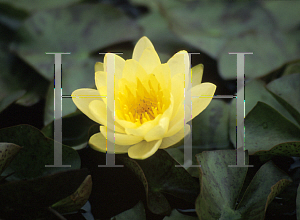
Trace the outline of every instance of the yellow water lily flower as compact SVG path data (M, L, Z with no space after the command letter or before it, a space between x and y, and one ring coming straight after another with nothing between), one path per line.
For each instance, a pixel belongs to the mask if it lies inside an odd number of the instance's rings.
M154 154L157 150L167 148L177 143L186 135L190 133L190 128L187 122L202 112L208 105L211 101L216 89L215 85L211 83L201 83L202 78L203 66L199 65L192 68L192 86L191 90L192 98L192 112L187 109L192 117L184 120L184 89L185 71L186 65L190 65L187 51L180 51L170 58L167 63L162 64L158 55L155 50L153 45L147 37L142 37L137 43L134 49L132 59L126 60L115 54L110 54L114 59L115 70L114 75L114 85L115 111L107 115L107 70L107 54L104 58L104 63L96 63L95 68L95 82L97 89L81 89L75 90L72 94L72 99L76 106L86 115L91 119L100 124L100 132L93 135L89 141L90 146L97 151L106 152L107 148L106 140L115 143L115 151L110 153L128 153L129 157L136 159L144 159L149 157ZM107 117L115 121L113 129L107 125ZM114 132L114 139L110 138L109 132Z

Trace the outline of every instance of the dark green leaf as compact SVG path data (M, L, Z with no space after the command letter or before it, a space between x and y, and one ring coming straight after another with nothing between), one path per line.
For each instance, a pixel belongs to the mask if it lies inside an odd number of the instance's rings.
M166 216L163 220L184 220L182 219L187 220L198 220L198 217L191 216L182 214L175 209L174 209L171 214L170 216Z
M88 200L92 190L92 179L91 175L88 175L75 192L67 197L57 202L51 206L53 208L59 212L62 213L69 213L77 211L82 207L85 205Z
M268 89L274 96L290 113L296 120L300 126L300 72L284 76L269 83L267 86Z
M16 52L20 57L32 66L43 76L49 80L53 80L54 62L54 55L46 55L45 52L71 52L71 55L62 55L62 95L69 95L75 90L81 88L90 88L95 85L94 78L94 66L97 59L90 57L90 53L114 44L137 39L140 35L140 30L134 21L128 18L125 14L109 5L101 4L91 5L93 4L82 4L66 8L43 11L37 12L23 23L18 32L18 39L12 46L12 50ZM53 120L53 82L49 88L46 104L45 115L45 125ZM63 104L62 111L63 116L75 111L76 107L73 103L69 102L67 104Z
M0 175L11 162L17 154L17 153L23 148L15 144L11 143L0 143Z
M140 200L134 207L121 213L116 216L110 219L113 220L146 220L146 216L144 207L142 202Z
M231 217L226 219L240 219L241 213L235 210L236 203L243 185L247 172L247 167L228 167L228 165L236 165L236 150L220 150L216 151L205 151L200 154L196 155L198 161L201 166L200 171L200 180L201 190L196 202L196 210L200 220L225 219L230 216ZM246 158L245 164L248 164L248 155Z
M272 201L275 197L277 195L287 186L292 182L291 178L285 173L281 170L276 167L271 161L269 161L261 167L255 175L247 189L241 201L238 205L237 209L241 212L243 217L240 219L259 220L264 220L265 212L268 206Z
M151 211L156 214L171 214L171 208L166 198L163 194L166 193L183 200L194 204L196 197L199 192L199 186L197 183L188 173L183 167L174 167L179 164L167 153L163 150L158 150L154 155L144 160L134 160L130 158L124 157L120 157L126 166L133 171L144 185L146 191L147 199L148 206Z
M74 112L76 113L72 113L62 118L62 143L66 145L70 146L77 150L82 148L85 147L89 139L89 137L88 132L90 127L96 123L83 114L79 111ZM50 138L53 139L54 137L54 122L52 122L47 125L41 130L43 132L45 136Z
M65 145L62 145L62 163L65 165L71 165L71 167L56 168L54 167L45 167L45 165L53 165L54 161L54 140L47 138L43 135L41 131L34 127L29 125L20 125L11 127L7 128L0 129L0 142L12 142L24 148L22 149L16 157L3 173L4 175L9 173L15 172L14 175L7 178L8 180L29 179L35 178L41 176L43 176L60 171L74 169L79 169L81 165L80 158L77 152L71 148Z
M61 172L38 178L30 180L13 181L0 185L0 210L5 211L21 210L32 209L40 209L45 208L66 197L70 195L76 191L76 190L84 180L88 174L88 169L83 169L81 170L73 170Z
M249 154L254 154L255 152L264 150L267 151L276 145L287 142L296 141L300 141L300 135L299 137L300 130L297 126L288 120L278 112L274 109L268 105L262 102L258 102L256 106L252 110L245 118L245 147L249 152Z

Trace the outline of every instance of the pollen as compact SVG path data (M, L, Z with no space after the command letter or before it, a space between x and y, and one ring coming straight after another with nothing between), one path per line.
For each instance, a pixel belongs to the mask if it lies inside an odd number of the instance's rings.
M161 87L154 75L153 74L147 79L149 80L144 79L142 84L141 80L136 76L136 87L131 91L126 84L124 87L124 91L119 91L118 98L120 105L120 111L118 111L118 115L121 119L129 121L138 124L142 124L155 119L158 115L163 114L167 106L167 102Z

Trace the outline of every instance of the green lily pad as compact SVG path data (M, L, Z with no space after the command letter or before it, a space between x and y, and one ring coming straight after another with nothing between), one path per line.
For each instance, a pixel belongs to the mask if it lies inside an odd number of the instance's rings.
M263 1L262 3L265 8L269 11L270 11L272 16L275 20L280 29L287 31L297 27L300 23L300 17L298 9L300 6L300 2L296 1L289 1L285 2L281 1ZM292 18L294 19L289 19Z
M70 195L75 192L80 185L88 174L88 169L84 169L80 170L73 170L61 172L30 180L13 181L0 185L0 195L1 199L0 202L1 218L5 212L15 212L15 215L20 214L29 210L36 210L43 209Z
M259 151L267 151L279 144L287 142L300 141L300 128L288 120L273 108L270 106L262 102L258 102L256 106L252 110L245 118L245 147L249 152L249 154L253 154Z
M121 213L117 215L110 219L113 220L129 220L127 219L134 220L146 220L146 218L145 209L143 204L140 200L134 207Z
M198 162L201 166L200 171L200 180L201 190L196 202L196 210L200 220L225 219L225 215L229 217L229 213L232 217L226 219L239 219L241 213L236 213L235 208L247 171L247 167L229 167L227 166L236 164L236 150L220 150L218 151L205 151L200 154L196 155ZM246 157L246 164L248 164L248 157Z
M199 191L199 186L197 183L183 167L174 167L179 164L166 152L163 150L158 150L154 155L144 160L134 160L130 158L126 157L117 157L122 160L127 167L134 172L143 184L145 188L147 199L147 204L149 209L155 214L168 215L171 213L171 208L169 203L164 194L168 194L193 204Z
M70 114L63 117L62 120L62 143L75 149L78 151L80 146L85 147L89 139L89 137L88 132L90 127L96 123L90 119L85 115L79 111ZM52 122L47 125L41 130L47 138L48 137L54 140L54 122Z
M247 218L250 220L263 220L264 218L265 212L268 206L272 201L276 195L280 194L292 181L290 177L285 173L274 165L270 160L262 166L258 171L253 178L246 191L240 203L238 204L237 209L242 213L243 219Z
M243 195L239 195L244 183L248 168L246 167L228 167L228 165L232 165L236 163L236 150L221 150L219 151L207 151L197 155L197 159L201 165L200 172L200 177L201 191L196 201L196 210L200 220L206 220L221 219L223 220L228 219L237 220L241 219L258 220L263 220L267 207L277 194L279 194L291 181L290 177L279 169L270 161L262 166L255 175ZM248 155L246 158L246 164L248 164ZM238 198L242 198L239 203Z
M267 160L271 158L273 156L291 156L300 157L300 142L285 142L287 143L282 143L275 146L269 150L264 150L256 152L255 151L255 155L259 155L261 160Z
M29 0L17 0L13 1L7 0L2 0L1 3L2 4L7 4L14 7L14 8L21 9L27 11L34 11L48 9L52 8L65 7L72 4L80 2L80 0L69 0L61 1L57 0L49 1Z
M41 131L34 127L29 125L20 125L11 127L0 129L0 142L12 142L22 147L22 149L11 163L5 170L2 175L7 175L15 172L13 175L8 177L7 180L32 179L41 176L43 176L60 171L74 169L79 169L81 165L80 157L77 152L73 149L65 145L62 145L62 163L65 165L71 165L71 167L45 167L45 165L53 165L54 161L54 140L45 137Z
M297 216L297 220L300 220L300 186L299 184L297 192L296 207Z
M284 76L287 75L296 73L300 73L300 62L299 60L295 62L293 62L287 65L282 75Z
M260 77L265 75L272 70L279 67L290 59L287 52L284 48L285 48L285 39L283 35L279 32L258 32L252 31L247 34L233 38L229 41L220 53L218 58L219 62L218 66L221 76L225 79L235 79L237 76L237 55L229 55L228 52L253 52L253 54L245 55L245 65L244 69L246 78L255 78Z
M32 105L39 101L45 94L45 89L48 85L49 82L37 73L22 61L12 54L10 52L7 45L10 43L10 39L6 39L6 36L1 35L0 40L0 60L2 61L0 64L1 73L0 78L0 112L2 111L15 101L19 104L23 105L28 106ZM6 33L8 36L12 35L9 30L5 28L0 25L0 32Z
M53 208L59 212L62 213L68 213L72 212L77 211L82 207L84 206L84 205L88 200L92 190L92 180L91 175L88 175L76 191L71 195L57 202L51 206Z
M165 218L162 220L183 220L181 219L188 220L198 220L198 217L190 216L182 214L175 209L174 209L171 214L170 216L163 217Z
M256 79L250 81L245 84L245 115L247 116L248 114L253 108L257 103L258 101L263 102L267 104L272 107L285 117L295 124L297 124L297 122L293 116L273 97L267 89L266 90L265 84L262 80ZM237 99L233 99L230 106L230 117L229 124L230 128L229 129L230 139L234 145L235 147L236 143L236 103ZM247 126L245 129L247 130Z
M297 121L300 126L300 72L298 73L292 74L284 76L269 83L267 86L268 89L274 96L290 113Z
M83 4L65 8L37 12L23 23L18 32L18 37L19 41L15 41L11 47L14 52L34 68L44 77L49 80L53 80L54 62L54 55L44 53L49 52L72 52L68 55L62 55L62 95L69 95L75 90L81 88L90 88L95 86L94 77L94 65L99 60L90 56L90 53L117 43L135 40L140 36L140 30L136 23L127 17L124 13L109 5L103 4ZM53 82L49 88L46 102L44 122L47 124L53 120L53 105L54 101L53 96ZM73 103L62 106L62 116L66 115L75 111L76 107Z
M15 157L17 154L17 153L23 148L15 144L11 143L0 143L0 175Z

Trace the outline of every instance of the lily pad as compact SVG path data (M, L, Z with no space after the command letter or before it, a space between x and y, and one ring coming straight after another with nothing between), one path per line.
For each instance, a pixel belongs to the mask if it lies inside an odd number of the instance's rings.
M113 220L129 220L127 219L134 220L146 220L146 218L145 209L143 204L140 200L134 207L121 213L117 215L110 219Z
M89 139L89 135L88 132L90 127L96 123L90 119L85 115L79 111L70 114L63 117L62 120L62 143L75 149L78 150L86 146L87 143ZM54 122L52 122L47 125L41 130L44 134L45 136L50 138L53 139L54 137Z
M297 121L300 126L300 72L298 73L292 74L284 76L269 83L267 86L268 89L274 96L290 113Z
M300 157L300 142L285 142L287 143L282 143L275 146L269 150L264 150L256 152L255 155L259 155L261 160L267 160L271 158L273 156L289 156Z
M41 210L74 193L89 173L87 169L83 169L81 170L73 170L61 172L30 180L13 181L0 185L0 195L1 199L0 202L1 218L5 212L14 212L14 217L16 214L20 214L29 210Z
M166 216L163 220L183 220L181 219L188 220L198 220L198 217L191 216L182 214L175 209L174 209L171 214L170 216Z
M52 205L51 207L61 213L68 213L72 212L77 211L82 207L85 205L88 200L92 190L92 179L91 175L88 175L79 187L74 193Z
M267 89L266 90L265 83L261 80L257 79L253 79L245 84L245 113L246 117L247 115L253 108L257 103L258 101L263 102L267 104L272 107L285 117L295 124L297 124L297 122L293 116L273 97ZM237 112L236 105L236 99L233 99L230 106L230 120L229 124L230 128L229 129L230 139L234 145L235 147L236 143L236 116Z
M43 176L60 171L74 169L79 169L81 165L80 158L77 152L73 149L65 145L62 145L62 163L65 165L71 165L71 167L45 167L45 165L53 165L54 161L54 140L47 138L43 135L41 131L34 127L29 125L20 125L11 127L0 129L0 142L12 142L22 147L22 149L15 158L12 162L5 170L2 175L7 175L15 172L13 175L8 177L7 180L32 179L41 176Z
M15 157L22 148L23 147L18 146L18 145L11 143L2 143L4 142L0 143L0 175Z
M291 182L291 178L286 174L275 166L271 161L263 165L256 173L243 195L239 195L244 183L248 168L246 167L228 167L228 165L232 165L236 163L236 150L222 150L218 151L207 151L197 155L197 159L201 165L200 172L200 177L201 191L196 202L196 210L200 220L227 219L237 220L241 219L258 220L263 220L267 207L277 194L278 194ZM246 164L248 164L248 157L246 157ZM242 198L240 202L237 199ZM267 174L269 178L265 178Z
M94 66L97 60L89 55L91 53L116 43L135 40L140 36L140 30L136 23L122 12L112 6L104 4L82 4L66 8L43 11L39 11L25 21L18 31L18 40L11 45L11 49L19 56L28 63L44 77L49 80L53 80L53 73L54 55L44 54L47 52L72 52L68 55L62 55L62 95L69 95L75 90L81 88L90 88L95 85L94 78ZM53 120L53 84L51 84L48 90L45 111L45 125ZM76 105L72 105L62 106L62 116L66 115L75 111Z
M183 167L174 167L179 164L166 152L163 150L159 150L152 156L144 160L134 160L130 158L126 157L119 157L129 169L133 171L137 176L143 184L145 188L147 199L147 204L149 209L155 214L168 215L171 213L171 208L169 203L164 194L168 194L185 201L193 204L199 191L199 186L198 184Z
M245 147L249 152L249 154L253 154L259 151L267 151L279 144L287 142L300 141L300 128L288 120L273 108L270 106L262 102L258 102L256 106L252 110L245 118Z

